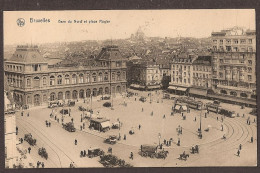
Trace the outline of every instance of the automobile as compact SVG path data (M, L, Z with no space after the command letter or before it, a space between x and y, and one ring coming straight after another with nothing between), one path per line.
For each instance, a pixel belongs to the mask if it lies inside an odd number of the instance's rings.
M62 124L64 129L70 132L75 132L76 130L76 128L75 128L73 123L72 122L68 122L70 123Z
M110 102L106 102L102 105L105 107L111 107L111 103Z
M141 97L139 100L139 101L144 102L146 102L146 98L145 97Z
M103 96L99 99L102 100L110 100L110 96Z
M139 154L143 157L157 158L161 158L165 159L167 156L169 152L164 150L165 149L159 149L158 145L141 145L140 151Z
M104 155L104 151L99 148L90 148L89 147L87 156L90 158L91 158L99 156Z
M24 140L26 141L32 146L36 145L36 139L33 138L31 134L32 133L29 133L24 135Z
M116 144L117 140L117 136L115 135L110 135L109 137L105 139L105 143L114 144Z

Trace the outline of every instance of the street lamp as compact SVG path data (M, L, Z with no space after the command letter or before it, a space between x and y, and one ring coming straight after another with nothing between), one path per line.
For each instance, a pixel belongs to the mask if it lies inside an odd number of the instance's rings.
M158 137L159 141L159 145L160 145L160 141L161 135L159 132Z

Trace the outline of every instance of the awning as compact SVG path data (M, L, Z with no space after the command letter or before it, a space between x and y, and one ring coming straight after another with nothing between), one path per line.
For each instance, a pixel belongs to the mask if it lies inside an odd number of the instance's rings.
M190 89L189 93L192 94L206 96L207 94L207 90L198 89L194 88L190 88Z
M136 88L140 88L140 85L135 84L131 84L130 87Z
M182 108L185 112L187 110L187 106L183 105Z
M168 89L172 90L176 90L177 87L171 86L169 86Z
M150 89L155 89L160 88L160 85L155 85L153 86L147 86L149 90Z
M140 86L138 87L144 89L146 87L144 86Z
M187 89L188 88L178 87L177 86L176 90L181 91L186 91Z
M108 121L101 123L102 128L110 127L110 122Z
M182 107L179 105L175 105L175 108L174 109L178 110Z

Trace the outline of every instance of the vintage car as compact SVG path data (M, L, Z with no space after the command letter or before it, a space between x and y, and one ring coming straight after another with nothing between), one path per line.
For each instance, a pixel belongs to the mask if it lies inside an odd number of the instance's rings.
M110 100L110 96L103 96L99 99L102 100Z
M79 111L87 111L87 109L82 106L79 106L78 110L79 108Z
M89 148L88 151L87 155L90 159L91 158L99 156L104 155L104 151L99 148Z
M104 142L107 143L112 144L116 144L117 140L117 136L115 135L111 135L107 138L106 138Z
M38 153L39 155L47 160L48 158L48 153L47 153L45 148L41 147L43 148L39 148L38 151Z
M59 102L57 101L52 101L48 103L48 108L52 108L57 107L59 106Z
M163 149L158 149L160 148L156 145L141 145L140 154L143 157L157 158L161 158L165 159L167 157L168 153L168 151L166 151Z
M27 134L25 134L24 139L26 141L32 146L36 145L36 139L33 139L31 133Z
M61 109L60 112L60 114L67 115L65 114L69 114L69 109L64 108L66 109Z
M68 122L70 123L62 124L64 129L70 132L75 132L76 130L76 128L75 128L73 123L72 122Z

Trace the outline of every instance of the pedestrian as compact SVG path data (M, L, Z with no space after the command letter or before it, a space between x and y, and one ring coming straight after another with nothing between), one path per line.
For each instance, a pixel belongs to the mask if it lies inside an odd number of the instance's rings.
M83 151L83 155L85 158L86 154L86 150Z
M130 159L134 160L133 159L133 152L131 152L130 155Z
M55 121L57 118L55 114L55 116Z
M51 122L49 122L49 127L51 127Z
M83 129L85 129L85 123L83 123Z
M182 134L182 126L180 129L180 133Z
M169 141L166 141L166 146L169 146Z
M124 140L126 140L126 135L124 133Z
M85 156L84 155L83 151L81 151L80 154L81 157Z
M37 168L39 168L40 163L41 162L37 161Z
M241 157L240 156L240 150L237 151L237 156Z
M22 110L21 115L22 117L24 113L24 112Z
M69 115L70 116L71 116L70 112Z
M242 145L240 143L239 148L240 151L242 149Z
M238 112L237 115L238 118L240 116Z
M80 129L82 132L82 126L81 124Z
M18 127L16 125L16 135L18 135Z
M223 125L221 125L221 131L223 131Z
M242 117L244 118L245 115L244 112Z
M196 121L196 116L195 118L195 123Z
M250 124L250 119L249 121L249 126Z
M169 140L169 146L171 146L171 142L173 141Z
M164 138L164 143L166 146L166 140Z
M251 143L253 143L253 137L251 137Z
M136 97L135 100L136 102Z
M166 117L164 113L163 119L167 118Z
M205 113L205 118L207 118L207 113Z
M178 138L178 142L177 145L180 146L180 138Z
M139 131L141 127L141 126L139 123Z
M217 116L217 120L218 122L218 118Z
M183 115L183 111L181 114L182 114L182 118L184 114Z
M23 138L21 138L21 145L23 142Z
M41 166L42 164L42 168L44 168L44 162L42 162Z
M153 116L153 110L151 113L151 116Z
M72 124L73 122L73 120L75 119L71 118Z
M31 148L32 147L28 147L28 152L30 155Z
M75 145L77 145L77 139L75 139Z
M29 111L27 114L27 117L29 117Z
M142 113L144 111L143 107L142 109Z
M59 118L57 118L57 122L59 123Z

